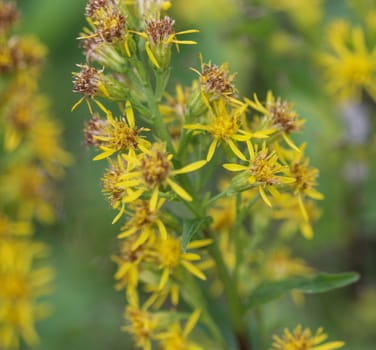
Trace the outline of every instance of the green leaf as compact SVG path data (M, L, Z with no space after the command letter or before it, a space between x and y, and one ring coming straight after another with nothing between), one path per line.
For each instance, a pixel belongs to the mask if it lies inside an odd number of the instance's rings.
M307 277L298 277L280 281L266 282L262 283L251 292L251 296L246 305L246 310L252 309L275 299L292 290L298 290L304 293L320 293L345 286L356 282L360 276L354 272L347 272L336 274L320 273Z
M211 217L203 217L205 218L193 219L187 219L183 221L183 229L182 248L183 252L186 252L187 246L194 236L202 227L206 225L211 221Z

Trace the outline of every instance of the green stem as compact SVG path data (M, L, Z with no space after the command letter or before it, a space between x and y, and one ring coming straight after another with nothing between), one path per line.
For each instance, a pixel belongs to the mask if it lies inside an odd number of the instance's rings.
M238 345L240 350L251 350L251 345L248 339L246 327L243 321L243 307L238 293L237 286L233 284L230 274L225 264L217 243L213 235L210 231L207 230L203 232L207 238L211 238L214 240L213 244L209 248L209 252L214 260L215 261L217 270L224 287L224 291L229 307L231 323L233 328Z

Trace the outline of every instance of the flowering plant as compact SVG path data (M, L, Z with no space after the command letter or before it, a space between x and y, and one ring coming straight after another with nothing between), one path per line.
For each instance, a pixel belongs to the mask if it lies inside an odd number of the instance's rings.
M200 67L191 69L197 74L190 87L176 85L174 93L168 93L169 80L173 72L171 65L173 51L183 45L194 45L196 41L179 39L184 35L194 38L195 30L176 31L174 20L165 13L171 5L169 1L89 0L85 13L88 25L79 37L85 56L85 63L78 65L79 71L74 73L74 91L83 95L73 107L86 103L91 116L85 127L86 144L95 149L94 161L104 160L108 165L102 180L102 190L115 212L113 224L120 223L118 252L112 257L117 266L115 276L117 289L125 291L127 301L124 330L132 335L137 347L145 349L252 349L258 346L250 326L253 315L262 305L289 292L318 293L344 286L357 280L356 273L327 274L315 271L302 260L293 258L288 247L298 231L308 240L314 236L312 225L320 215L315 202L324 198L316 188L318 173L305 154L306 143L297 144L293 136L303 128L305 122L294 109L294 105L269 91L263 99L254 94L251 99L240 97L227 64L217 65L200 57ZM275 336L274 349L294 349L329 350L343 347L343 342L322 343L327 337L320 328L313 336L310 330L297 327L293 333L286 330L282 338Z

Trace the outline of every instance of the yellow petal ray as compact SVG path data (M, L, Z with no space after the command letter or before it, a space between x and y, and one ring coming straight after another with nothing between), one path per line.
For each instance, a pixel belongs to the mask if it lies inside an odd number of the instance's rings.
M197 33L200 31L197 29L191 29L189 30L181 31L176 33L176 35L188 34L193 33Z
M187 337L191 332L197 323L200 317L201 313L202 312L198 309L197 308L189 318L184 328L183 333L184 337Z
M146 52L151 62L158 68L160 68L160 66L156 58L150 48L149 43L148 41L145 45Z
M149 208L151 212L153 212L155 211L157 206L158 200L159 188L157 187L159 186L155 187L152 193L152 195L149 204Z
M165 240L167 239L167 232L166 228L164 224L161 220L157 220L156 223L158 227L159 231L161 235L161 238Z
M234 163L226 163L222 166L227 170L234 172L243 171L248 169L248 167L246 166Z
M141 234L134 244L132 245L131 250L134 251L143 244L145 243L150 236L150 231L146 229L144 230L143 230Z
M213 243L213 239L206 239L202 240L196 240L192 241L187 245L187 249L196 249L200 248L205 247Z
M120 233L117 237L120 239L123 238L128 237L132 235L136 232L137 232L137 228L133 227L132 228Z
M190 272L197 277L202 280L206 280L206 276L204 275L202 271L201 271L195 266L191 263L187 261L182 261L181 264Z
M345 342L341 341L335 341L319 346L315 347L314 350L332 350L340 348L344 346L345 344Z
M169 268L166 267L163 272L160 280L159 286L159 290L162 290L165 286L168 280L169 276Z
M126 116L129 126L133 128L135 127L135 121L133 109L129 100L127 100L126 103Z
M197 261L201 259L201 258L199 254L191 253L183 253L182 256L183 259L190 261Z
M282 136L285 141L291 148L300 153L301 151L288 136L285 132L282 132Z
M190 164L179 169L173 171L174 176L175 175L182 174L195 171L203 167L207 162L206 160L200 160L202 161L197 161Z
M72 112L82 103L86 96L81 97L73 106L72 105L71 112Z
M108 158L117 151L114 150L112 149L110 150L108 150L99 154L93 158L94 161L101 160Z
M190 202L191 200L192 202L192 197L180 186L176 183L171 180L172 179L167 178L166 181L174 192L180 196L183 199Z
M208 153L206 159L208 163L213 157L218 143L218 142L217 138L216 140L215 138L210 145L209 148Z
M125 206L123 202L122 205L122 206L120 210L113 220L112 223L113 224L117 222L121 217L123 214L125 210Z
M272 207L272 205L268 198L267 199L267 194L266 196L265 192L261 186L258 187L260 195L265 203L270 207Z
M304 192L306 195L314 199L318 200L322 200L324 199L324 195L323 194L319 192L314 189L305 189Z
M234 142L230 139L227 143L228 144L230 148L236 156L240 159L244 161L246 160L246 158L242 153Z

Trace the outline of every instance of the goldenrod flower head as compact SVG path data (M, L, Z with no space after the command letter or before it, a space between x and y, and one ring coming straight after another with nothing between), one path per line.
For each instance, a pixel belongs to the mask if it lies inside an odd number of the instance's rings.
M154 238L157 230L163 239L167 239L167 231L163 222L160 218L159 210L165 201L164 199L159 199L156 208L151 209L149 201L140 200L130 203L128 208L131 212L127 214L131 217L122 228L118 238L125 238L138 233L138 238L131 247L134 250L151 238Z
M225 98L234 98L237 91L233 82L234 78L236 74L230 74L228 64L224 63L219 66L211 62L205 63L202 60L202 56L200 56L201 64L201 72L195 69L191 69L199 75L199 80L204 97L210 101L217 99L220 97Z
M315 25L321 20L323 13L323 0L313 0L305 4L299 0L266 0L267 4L272 8L279 11L283 11L287 13L297 24L299 26L305 29L309 29L309 27L313 27Z
M351 98L360 99L361 91L363 87L373 99L376 99L376 85L375 81L376 65L375 57L376 53L376 47L371 51L367 48L363 31L360 27L350 28L340 27L341 31L338 34L334 33L330 34L330 44L332 53L327 53L319 55L319 63L322 67L324 75L327 81L327 88L330 93L341 99L347 99ZM338 26L329 27L329 31L335 31Z
M15 221L11 220L11 218L4 214L5 213L0 212L0 239L4 239L4 237L15 236L21 236L28 235L32 233L32 226L30 222L28 221Z
M112 5L115 5L119 3L119 0L89 0L85 8L85 16L88 17L94 17L95 12L98 10L108 7Z
M139 134L146 129L142 128L137 129L134 123L134 118L125 117L116 118L111 116L107 119L108 123L102 123L103 129L95 130L96 131L101 131L103 134L95 135L89 135L99 142L98 147L102 152L93 159L98 160L110 157L110 156L116 152L125 151L133 152L137 149L140 149L144 151L150 147L150 143ZM95 125L99 126L97 121Z
M7 31L18 21L19 17L19 13L16 6L14 2L10 1L1 1L0 4L0 31Z
M272 206L264 191L265 186L273 196L278 196L279 192L274 186L293 183L296 179L283 175L288 175L288 168L280 163L276 152L269 150L264 142L260 150L257 143L255 147L248 140L247 144L250 157L248 161L249 165L243 165L228 163L223 165L226 170L237 172L243 172L240 177L233 180L231 186L234 186L235 191L238 186L238 191L241 191L251 187L258 187L261 197L268 206Z
M200 316L200 310L195 310L188 320L182 329L180 322L176 322L169 326L169 331L159 334L155 337L159 340L159 344L162 350L203 350L202 347L192 342L188 339L189 335L195 326L198 321Z
M143 308L139 308L137 304L133 302L126 309L125 317L127 321L127 325L123 327L123 330L132 335L135 341L136 346L145 350L151 350L151 342L155 335L155 332L158 325L158 317L149 312Z
M298 131L303 127L304 120L299 118L291 103L284 101L279 97L276 100L271 91L268 91L266 101L263 105L259 100L256 94L254 94L254 101L248 100L247 98L247 103L255 110L263 114L264 121L268 134L274 130L281 132L283 138L288 145L295 150L300 151L287 134Z
M266 263L264 267L265 274L268 279L277 280L295 276L304 276L308 275L314 271L311 268L307 266L306 262L303 259L291 257L291 251L286 248L282 248L275 251L266 259Z
M177 50L180 44L196 44L196 41L178 40L176 35L188 34L197 32L197 30L187 30L179 32L175 32L174 25L175 21L168 16L161 19L153 19L147 20L144 32L134 32L146 40L145 47L148 56L152 64L159 69L166 69L170 63L171 55L171 48L172 44L176 44Z
M207 161L211 161L218 143L219 142L223 142L229 145L234 154L244 161L246 158L236 145L236 141L240 141L244 142L250 139L252 135L241 129L241 116L245 111L247 107L247 104L240 104L235 108L228 109L224 99L220 99L214 103L214 107L209 115L209 123L207 125L199 124L188 124L184 126L184 128L194 130L202 130L206 131L212 135L213 139L208 151L207 157Z
M14 240L0 239L0 246L0 347L6 349L18 349L21 337L29 346L35 346L39 339L34 326L35 321L46 317L49 309L45 303L40 303L38 299L50 293L51 291L51 280L53 276L53 272L50 268L42 267L36 269L34 266L37 260L46 254L46 247L41 244L31 242L27 240Z
M130 299L134 298L136 293L136 288L138 284L139 276L139 272L141 263L147 258L148 254L148 248L147 244L138 244L136 249L134 249L134 245L139 238L135 236L132 236L122 241L120 245L120 250L118 255L112 257L113 261L119 266L114 276L117 281L116 289L120 290L126 288L128 295Z
M86 145L90 147L98 147L104 144L104 141L102 141L97 137L102 135L105 133L105 129L109 126L109 120L100 118L99 114L94 112L91 118L88 122L85 122L84 132Z
M126 31L126 18L119 11L116 1L105 1L102 5L95 1L91 3L89 2L86 8L86 12L91 15L87 17L87 20L92 27L95 32L90 34L90 31L87 30L87 34L90 36L97 37L101 41L110 43L121 40L124 38ZM82 39L85 35L81 37Z
M101 79L102 81L102 76L103 70L97 70L95 67L84 64L83 66L79 64L76 66L80 68L80 72L73 72L72 74L74 78L73 81L73 91L89 96L96 96L99 90L99 86Z
M164 288L168 280L170 275L174 273L178 267L182 266L193 275L202 280L207 280L205 275L198 267L191 262L201 260L201 256L196 253L183 253L181 245L181 239L168 235L166 239L158 239L155 244L155 252L156 258L160 267L163 271L160 281L159 286L160 289ZM212 243L212 240L208 239L204 240L198 240L192 241L187 245L187 249L202 248Z
M273 217L277 219L284 220L284 223L281 229L281 233L289 236L296 231L300 231L304 238L308 239L312 239L314 235L312 224L315 221L320 217L320 212L314 201L306 199L299 195L298 196L285 193L274 199L275 205L273 212Z
M123 158L119 156L116 161L109 159L110 167L106 169L105 173L102 179L102 191L108 199L112 207L117 208L120 204L122 199L126 192L126 190L121 186L122 180L122 176L126 173L127 162Z
M344 346L346 344L342 341L336 341L330 342L323 344L328 337L323 331L323 327L318 329L315 334L312 334L311 329L307 328L303 330L299 324L292 333L286 328L282 337L275 335L273 336L274 342L272 346L272 350L331 350L338 349Z

